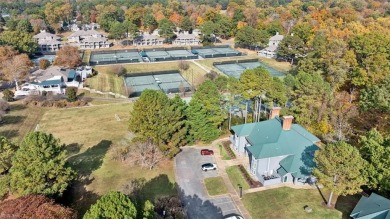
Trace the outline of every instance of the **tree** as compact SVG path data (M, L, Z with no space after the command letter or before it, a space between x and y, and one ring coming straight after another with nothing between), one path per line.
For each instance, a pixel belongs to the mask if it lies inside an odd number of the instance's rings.
M3 95L2 99L8 102L10 102L14 100L14 92L8 89L6 89L3 91Z
M154 14L149 13L144 16L144 22L143 20L144 27L148 29L149 32L152 32L158 25L158 24L153 15Z
M31 33L33 32L33 28L30 22L26 19L23 19L19 21L17 26L16 29L17 30L22 32Z
M384 138L376 129L372 129L364 136L360 136L359 142L360 148L361 153L363 158L368 161L369 164L367 170L369 179L368 184L369 188L378 190L382 193L388 193L390 190L390 168L389 170L390 162L390 138Z
M67 87L66 90L67 101L70 102L75 102L77 99L77 88L75 87Z
M29 58L26 54L18 54L18 52L11 47L7 46L3 47L0 46L0 61L3 65L0 65L0 71L2 74L1 76L3 80L13 81L24 80L28 75L30 69L33 65L32 61Z
M6 21L6 26L9 31L15 31L18 24L18 20L14 19L15 18L11 18Z
M137 25L133 23L133 22L129 20L125 20L123 23L123 25L126 31L126 37L129 37L130 34L132 37L136 37L137 35L138 29Z
M12 217L19 218L40 218L63 219L77 219L77 213L73 209L65 207L55 203L55 201L42 195L28 195L18 198L5 201L0 204L0 217L8 215L12 215Z
M376 84L361 91L359 103L360 107L363 111L376 110L382 111L387 113L390 112L390 99L389 95L390 91L390 75L387 75L384 80L383 80L377 84Z
M30 55L34 53L35 53L36 50L38 45L37 44L32 38L32 35L26 32L16 31L4 31L4 32L0 34L0 45L3 44L8 45L19 51L21 53L26 53Z
M262 67L258 67L258 68L247 70L242 73L240 77L240 81L242 85L243 95L244 98L249 99L253 99L263 94L268 93L271 91L273 79L269 72L264 68Z
M179 197L175 196L168 196L164 197L160 197L156 200L155 209L156 213L162 217L171 218L176 218L180 219L181 218L185 218L185 212ZM165 211L165 216L164 214Z
M229 38L232 34L232 25L230 20L226 17L225 17L221 19L216 23L216 34L222 38L225 39Z
M211 80L207 80L200 85L198 89L194 94L190 102L187 112L188 119L189 125L189 131L190 137L192 141L199 140L209 142L215 139L219 136L220 132L219 128L224 119L224 118L220 104L221 97L215 84Z
M215 33L217 27L215 23L211 21L207 21L203 23L200 28L202 33L202 42L205 44L210 43L215 36L213 38L213 36Z
M127 30L126 30L125 26L121 23L117 21L116 21L112 23L110 29L110 36L115 39L122 39Z
M12 161L12 157L13 157L17 149L17 146L11 142L6 138L2 136L0 136L0 174L2 175L7 174L12 165L11 166Z
M119 77L125 75L127 72L126 68L122 65L111 65L109 68L109 72L118 76Z
M119 192L113 191L104 195L94 204L90 208L83 217L84 219L107 218L136 218L137 214L137 210L135 206L130 199L130 198Z
M343 142L338 142L333 144L328 144L322 149L316 152L315 157L315 161L317 165L313 172L314 175L323 186L331 191L327 204L330 208L331 205L333 193L340 195L352 195L362 191L361 186L367 184L367 178L363 171L367 167L367 163L361 156L358 150L350 144Z
M290 35L286 36L285 36L278 46L277 55L280 57L287 58L285 59L291 60L291 63L294 63L294 60L304 57L306 54L306 47L303 40L297 36L295 35L292 36Z
M181 22L180 27L182 30L187 31L191 31L193 28L193 24L192 22L188 16L184 16Z
M39 68L44 70L48 68L50 66L50 62L46 59L40 59L39 62Z
M175 25L169 20L165 18L161 20L159 24L159 35L163 37L168 39L173 37L175 35L173 31L174 31Z
M14 194L22 195L33 194L56 195L62 195L62 194L68 186L70 181L73 177L73 170L69 167L66 166L66 156L65 145L60 144L59 140L54 138L53 135L40 132L31 132L24 138L18 150L15 154L12 160L12 166L10 170L11 177L10 182L11 189Z
M63 47L57 52L56 57L53 64L55 65L64 66L70 68L74 68L80 65L81 63L81 58L77 47L75 47L66 45Z
M257 30L251 27L247 26L245 26L237 31L235 39L235 43L241 45L249 46L258 45L265 45L268 41L268 36L266 32Z
M120 156L124 157L123 161L128 162L134 165L137 165L143 168L147 168L150 170L157 166L159 162L164 161L165 157L164 153L154 144L150 141L143 142L139 141L131 145L126 148L128 149L122 150L122 155Z
M148 200L146 201L145 201L143 209L143 215L142 215L144 219L154 219L155 217L154 209L154 205Z
M179 98L175 98L170 100L162 91L144 90L141 95L134 105L129 122L129 129L138 135L134 140L146 141L151 140L152 143L157 145L160 149L163 152L172 158L179 150L178 147L184 145L187 131L185 120L185 103Z

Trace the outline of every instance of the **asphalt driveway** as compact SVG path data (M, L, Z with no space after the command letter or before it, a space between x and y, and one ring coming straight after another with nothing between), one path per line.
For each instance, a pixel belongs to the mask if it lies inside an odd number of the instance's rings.
M201 165L208 162L215 163L214 156L200 156L200 148L183 148L182 152L176 156L175 161L176 168L175 169L176 180L180 189L180 194L186 210L188 219L219 219L228 214L238 213L238 211L229 195L220 196L213 198L209 197L203 183L204 178L218 176L218 169L215 171L209 171L205 172L201 170Z

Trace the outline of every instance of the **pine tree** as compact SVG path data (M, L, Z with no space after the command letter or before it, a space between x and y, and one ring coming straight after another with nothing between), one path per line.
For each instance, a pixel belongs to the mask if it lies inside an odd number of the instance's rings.
M54 195L61 195L68 186L70 181L73 177L73 172L71 168L66 166L66 156L65 145L60 144L59 140L54 138L53 135L40 132L31 132L24 138L22 143L12 160L12 166L10 170L11 178L10 184L12 192L19 195L35 194Z
M192 140L201 140L207 142L209 142L215 139L219 136L220 132L219 128L224 119L221 107L221 97L215 84L212 81L208 80L201 84L198 89L194 94L189 105L187 112L188 119L190 128L189 132Z
M350 144L343 142L338 142L334 144L328 144L322 149L316 152L315 159L317 166L312 173L318 178L319 183L331 191L327 205L331 206L333 193L340 195L350 195L355 194L361 191L361 187L367 183L367 178L363 171L367 167L367 163L361 156L358 150Z
M85 219L108 218L136 218L137 214L137 210L135 206L132 202L129 197L119 192L112 191L107 194L103 196L93 205L91 207L86 213L83 218Z

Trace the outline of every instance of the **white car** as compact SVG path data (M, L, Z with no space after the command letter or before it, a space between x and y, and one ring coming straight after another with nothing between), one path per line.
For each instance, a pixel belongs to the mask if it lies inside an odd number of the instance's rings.
M230 214L226 216L225 215L224 219L245 219L243 217L239 215L234 215L236 214L232 215Z
M206 163L202 165L202 170L205 171L212 170L216 170L217 168L216 164L210 163Z

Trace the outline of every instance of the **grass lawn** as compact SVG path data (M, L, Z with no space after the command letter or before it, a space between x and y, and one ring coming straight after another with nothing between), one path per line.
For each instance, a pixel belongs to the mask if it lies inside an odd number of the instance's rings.
M213 196L227 193L227 189L222 178L223 177L212 177L204 179L204 182L209 195Z
M246 190L250 188L249 184L248 184L240 171L238 166L231 166L226 168L226 171L230 180L234 187L234 188L238 190L239 189L238 184L240 184L243 188L243 190Z
M126 95L123 77L119 77L106 71L100 70L98 68L98 74L95 76L86 79L85 83L89 88L104 92L112 92L124 95Z
M0 124L0 135L8 138L12 140L18 144L22 138L29 132L34 130L39 122L44 113L47 111L47 108L42 108L38 107L34 108L29 108L24 105L19 101L10 103L11 109L9 113L5 115L3 119Z
M220 152L220 153L222 160L231 160L231 158L228 154L225 149L222 145L218 145Z
M246 208L250 213L253 218L287 218L285 219L294 218L314 218L318 219L329 218L342 218L342 212L335 209L327 209L322 205L323 201L318 191L319 190L299 190L286 187L281 187L283 188L272 189L244 195L242 200ZM310 213L304 212L304 206L307 205L314 210Z
M285 62L277 61L274 59L264 58L260 57L261 62L262 62L275 69L284 72L289 72L287 71L291 70L291 64L289 62Z
M118 103L112 104L80 108L68 109L56 109L48 110L41 120L40 124L41 130L52 134L66 144L69 152L69 162L73 168L77 171L78 177L71 187L67 194L63 194L65 198L64 202L70 205L82 214L89 208L90 204L94 203L99 196L113 190L121 190L123 186L135 179L145 178L146 183L142 190L146 198L153 200L156 196L163 195L172 195L177 193L174 182L174 178L173 165L172 161L166 161L158 167L152 170L147 170L125 164L112 159L112 149L116 147L120 141L126 137L132 137L127 130L127 124L129 117L129 113L132 107L132 103ZM115 114L119 117L120 121L117 120Z

